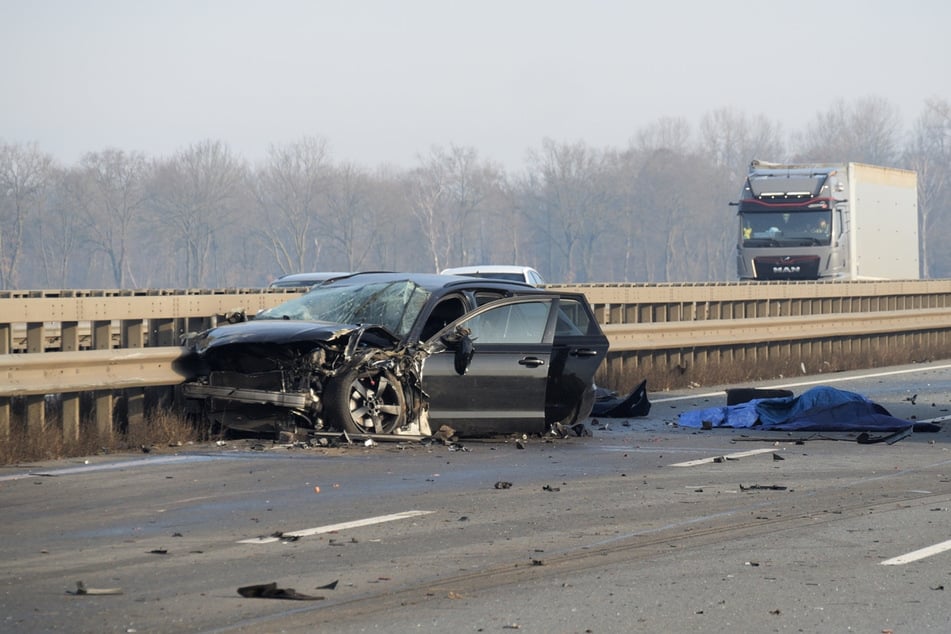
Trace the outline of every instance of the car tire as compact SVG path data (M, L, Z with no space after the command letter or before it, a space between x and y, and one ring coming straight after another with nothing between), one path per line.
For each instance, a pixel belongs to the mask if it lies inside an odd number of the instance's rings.
M786 389L756 388L734 388L726 390L727 404L729 406L745 403L755 399L785 398L793 396L793 392Z
M329 384L325 393L325 418L328 424L341 428L350 433L361 434L390 434L406 423L406 404L402 384L394 374L387 370L362 368L350 370L334 378Z

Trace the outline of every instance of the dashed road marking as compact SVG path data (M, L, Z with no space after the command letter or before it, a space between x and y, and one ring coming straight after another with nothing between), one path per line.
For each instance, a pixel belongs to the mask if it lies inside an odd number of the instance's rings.
M881 565L902 565L923 559L946 551L951 550L951 540L943 542L901 555L881 562Z

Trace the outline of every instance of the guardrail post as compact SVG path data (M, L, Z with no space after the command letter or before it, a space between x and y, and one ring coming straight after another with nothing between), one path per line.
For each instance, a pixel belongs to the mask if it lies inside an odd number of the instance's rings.
M30 395L25 397L26 403L25 415L26 419L26 428L28 437L35 438L43 434L46 426L45 405L45 397L41 395ZM41 353L45 351L46 341L46 334L44 322L31 322L26 324L26 347L27 353Z
M80 393L73 392L61 394L62 413L61 411L63 437L65 443L78 442L80 438L81 410L81 397ZM79 326L77 321L61 322L61 351L79 351Z
M113 399L112 392L108 390L98 390L94 393L95 405L95 420L98 436L103 441L111 441L113 437ZM101 321L93 321L91 325L92 329L93 347L97 349L112 349L112 326L111 321L103 320Z
M127 431L130 437L139 437L144 434L145 392L144 388L131 388L124 390L126 406ZM120 348L144 348L145 341L143 325L145 320L139 319L129 319L120 321Z
M7 397L0 397L0 441L4 442L8 441L10 437L11 417L11 399ZM0 354L10 354L12 346L12 326L8 323L0 323Z

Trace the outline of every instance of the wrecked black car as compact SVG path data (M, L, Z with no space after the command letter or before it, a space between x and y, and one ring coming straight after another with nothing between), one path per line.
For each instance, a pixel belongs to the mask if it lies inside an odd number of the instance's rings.
M594 403L593 377L609 346L583 295L546 291L521 283L430 274L366 273L334 280L240 323L224 325L185 336L187 374L193 378L183 384L184 395L201 414L219 428L260 432L340 431L368 435L430 435L445 424L461 436L480 436L504 433L543 433L555 424L570 425L588 416Z

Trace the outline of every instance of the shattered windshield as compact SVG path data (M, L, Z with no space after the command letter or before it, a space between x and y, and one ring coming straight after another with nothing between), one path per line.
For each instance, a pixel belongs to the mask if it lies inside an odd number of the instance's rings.
M814 246L829 245L831 240L831 210L809 210L792 212L769 212L741 213L740 218L743 245L747 247Z
M345 324L381 325L400 336L406 336L431 293L409 280L341 286L318 287L306 294L259 313L255 319L286 319L322 321Z

